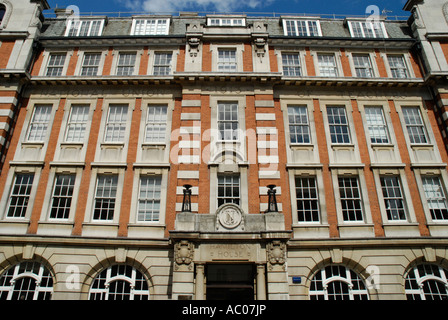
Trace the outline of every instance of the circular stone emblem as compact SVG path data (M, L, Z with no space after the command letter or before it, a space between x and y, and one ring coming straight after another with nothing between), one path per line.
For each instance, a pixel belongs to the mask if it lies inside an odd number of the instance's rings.
M230 229L236 228L241 223L242 219L242 214L240 210L232 205L230 206L226 206L222 208L218 214L218 218L223 227Z

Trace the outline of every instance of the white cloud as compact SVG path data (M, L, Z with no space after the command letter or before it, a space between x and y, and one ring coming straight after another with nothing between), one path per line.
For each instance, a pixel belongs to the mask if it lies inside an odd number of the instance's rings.
M274 0L248 0L244 1L238 0L163 0L117 0L120 2L127 8L133 11L143 11L153 13L172 13L180 11L186 11L190 10L195 11L202 11L231 12L235 12L239 10L243 11L248 8L252 9L261 8L265 5L271 4Z

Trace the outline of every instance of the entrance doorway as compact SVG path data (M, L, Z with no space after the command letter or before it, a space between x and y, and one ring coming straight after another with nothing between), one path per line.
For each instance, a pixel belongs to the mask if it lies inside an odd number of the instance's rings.
M207 300L254 300L255 298L254 286L255 278L255 274L254 265L250 264L208 264L206 267L206 296Z

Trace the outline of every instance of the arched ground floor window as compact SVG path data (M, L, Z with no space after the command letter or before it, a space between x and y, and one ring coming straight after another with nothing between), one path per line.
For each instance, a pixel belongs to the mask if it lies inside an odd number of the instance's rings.
M89 293L89 300L149 300L149 290L147 281L142 273L131 266L125 265L114 265L105 269L96 277L91 286Z
M18 264L10 268L0 276L0 300L50 300L53 292L53 279L48 269L40 263L36 262L27 261Z
M365 284L359 275L352 270L342 265L329 265L316 273L311 281L310 292L310 300L368 300L369 298Z

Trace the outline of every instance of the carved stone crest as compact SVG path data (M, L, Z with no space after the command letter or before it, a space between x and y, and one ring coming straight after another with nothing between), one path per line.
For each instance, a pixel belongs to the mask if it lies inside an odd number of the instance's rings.
M286 255L286 245L285 243L278 240L275 240L268 244L267 249L268 260L270 264L271 269L276 265L280 266L284 268L286 259L285 257Z
M190 242L185 240L183 240L175 244L175 248L174 252L175 256L176 268L177 268L182 265L186 265L188 268L192 268L192 264L194 251L193 243Z
M217 230L221 226L228 230L232 230L236 228L241 225L242 225L243 221L243 214L241 210L237 205L230 203L223 205L218 209L217 216Z

